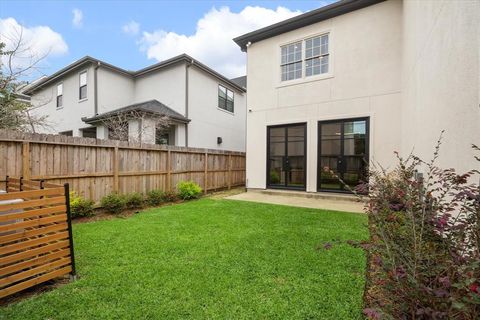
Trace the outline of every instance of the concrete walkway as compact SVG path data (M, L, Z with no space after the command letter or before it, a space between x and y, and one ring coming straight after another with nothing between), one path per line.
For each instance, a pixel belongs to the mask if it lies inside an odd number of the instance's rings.
M363 204L352 200L342 200L337 197L326 198L320 198L306 197L300 194L297 196L292 196L292 193L284 194L279 193L275 194L271 194L263 192L248 191L246 192L226 197L225 199L247 201L265 203L300 207L331 210L351 212L364 213Z

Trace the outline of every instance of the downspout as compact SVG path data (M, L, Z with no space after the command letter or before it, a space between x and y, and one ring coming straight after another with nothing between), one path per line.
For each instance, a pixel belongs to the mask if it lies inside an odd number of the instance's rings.
M191 65L193 65L194 61L193 58L192 60L186 63L185 74L185 116L188 120L189 116L189 72L188 72ZM188 128L188 123L189 122L185 123L185 146L188 147L188 135L189 137Z
M97 62L97 64L94 68L94 114L95 116L98 115L98 92L97 75L97 71L101 64L100 62Z

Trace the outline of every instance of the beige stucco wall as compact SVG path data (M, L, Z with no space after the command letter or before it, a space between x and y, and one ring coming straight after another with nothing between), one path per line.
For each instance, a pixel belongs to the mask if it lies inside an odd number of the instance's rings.
M180 63L172 66L161 69L161 71L153 72L146 74L135 79L134 102L144 102L150 100L155 99L181 114L185 114L185 63Z
M246 101L246 94L233 88L215 77L211 76L200 70L194 66L189 67L189 112L188 116L192 121L188 124L189 146L216 149L241 151L245 151ZM218 87L219 83L234 92L234 113L218 108ZM217 144L217 137L222 137L222 144Z
M444 167L452 167L460 171L466 171L480 166L473 158L472 143L480 144L480 26L480 1L476 0L448 1L434 0L404 1L403 10L403 29L404 39L403 54L402 153L406 154L412 151L427 160L432 157L435 143L441 131L445 130L443 143L438 164Z
M135 80L131 77L117 72L107 68L100 67L97 71L98 89L98 112L99 114L113 110L132 104L134 100Z
M401 53L401 15L402 5L401 1L388 1L286 33L251 45L248 49L248 59L247 68L248 82L247 119L247 188L266 188L266 127L270 125L307 122L307 191L316 192L317 162L317 122L324 120L370 116L370 160L377 161L388 167L393 164L394 157L393 152L400 148L400 125ZM308 82L294 80L289 83L280 83L280 46L324 32L330 32L330 74Z
M32 104L40 107L33 109L33 114L43 116L47 115L47 121L49 126L46 128L38 128L40 132L49 133L54 133L72 130L74 136L80 136L81 133L79 129L87 126L81 119L83 117L89 117L93 116L94 110L94 81L93 66L89 65L73 70L61 79L47 86L32 96ZM79 73L87 69L87 99L79 100ZM56 107L57 84L63 83L63 107L58 109Z

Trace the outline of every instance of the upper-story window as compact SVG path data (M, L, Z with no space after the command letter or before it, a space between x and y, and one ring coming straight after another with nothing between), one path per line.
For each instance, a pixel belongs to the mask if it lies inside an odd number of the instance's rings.
M329 38L328 33L324 35L315 37L305 40L305 76L320 75L318 74L328 73L329 59Z
M302 41L284 46L281 47L281 75L282 81L297 79L302 77Z
M234 92L219 84L218 89L218 107L225 110L233 113L234 111Z
M87 71L84 71L79 74L79 100L86 99L87 97Z
M57 108L59 108L63 107L63 83L61 83L57 85L56 105Z
M322 35L313 37L287 45L281 47L281 81L286 81L328 73L329 71L329 34L324 34Z

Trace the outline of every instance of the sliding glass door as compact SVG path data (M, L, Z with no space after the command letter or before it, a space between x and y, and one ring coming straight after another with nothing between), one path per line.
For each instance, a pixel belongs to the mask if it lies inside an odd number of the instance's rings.
M369 134L369 118L352 119L318 122L318 165L317 188L320 191L337 191L342 192L349 191L349 188L353 189L360 183L366 180L367 169L369 158L368 148ZM337 176L341 178L348 187L345 187L339 180Z
M267 187L272 188L294 189L305 190L306 182L306 124L291 124L285 125L267 127Z

